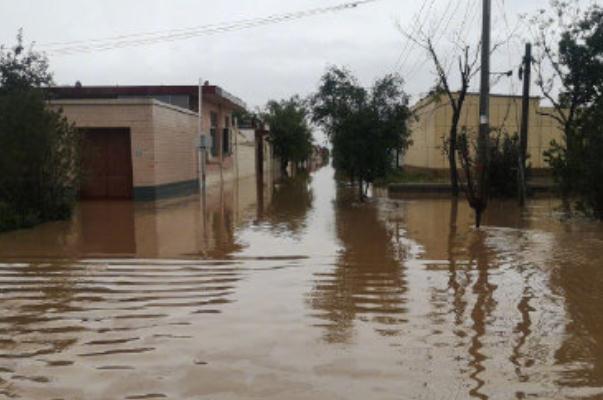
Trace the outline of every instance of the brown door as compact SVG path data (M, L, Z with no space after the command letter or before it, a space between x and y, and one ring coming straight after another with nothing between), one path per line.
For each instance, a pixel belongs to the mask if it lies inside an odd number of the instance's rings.
M82 175L81 198L99 198L128 199L132 198L132 167L130 137L129 128L94 128L82 130Z

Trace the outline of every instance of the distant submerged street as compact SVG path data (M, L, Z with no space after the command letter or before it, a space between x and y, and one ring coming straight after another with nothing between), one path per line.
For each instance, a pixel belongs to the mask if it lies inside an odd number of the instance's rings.
M465 202L447 199L391 199L379 193L364 205L356 201L353 190L335 182L330 166L309 175L303 173L275 184L258 195L254 179L234 182L206 195L147 203L82 201L71 220L0 234L0 398L47 399L225 399L248 398L277 399L353 399L528 398L596 398L603 395L603 305L602 288L603 230L600 224L578 220L563 222L556 213L557 200L535 199L523 211L513 203L492 203L485 217L485 227L479 232L472 227L472 214Z

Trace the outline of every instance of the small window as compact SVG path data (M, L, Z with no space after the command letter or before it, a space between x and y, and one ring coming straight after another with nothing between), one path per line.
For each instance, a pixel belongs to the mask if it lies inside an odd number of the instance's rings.
M230 155L231 151L230 140L230 118L226 115L224 122L223 136L222 140L223 148L223 154L226 155Z
M212 141L211 150L211 154L213 157L217 157L218 155L217 130L217 125L218 117L217 113L211 111L210 116L210 133Z
M223 144L223 154L225 155L229 155L230 153L230 131L228 128L224 128L223 131L223 136L222 140Z

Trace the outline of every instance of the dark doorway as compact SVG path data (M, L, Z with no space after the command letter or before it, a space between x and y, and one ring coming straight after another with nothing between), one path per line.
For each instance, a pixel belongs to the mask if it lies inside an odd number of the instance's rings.
M132 199L132 167L130 133L129 128L88 128L82 130L82 179L80 197L86 199Z

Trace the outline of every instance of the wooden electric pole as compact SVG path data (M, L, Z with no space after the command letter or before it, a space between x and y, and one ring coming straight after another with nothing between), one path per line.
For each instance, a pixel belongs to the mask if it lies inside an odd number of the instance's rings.
M479 130L477 146L477 152L476 173L478 186L476 195L477 199L474 209L476 214L476 228L480 226L482 213L487 206L488 194L489 190L488 186L489 142L489 132L490 128L489 121L490 73L490 34L491 4L491 0L483 0L482 33L481 64L481 74L479 108Z
M523 61L521 77L523 81L522 112L520 134L520 156L518 172L519 194L519 203L523 206L525 202L527 187L525 171L526 173L527 150L528 138L529 116L530 85L531 73L531 63L532 59L531 54L531 43L526 43L525 50L525 55Z

